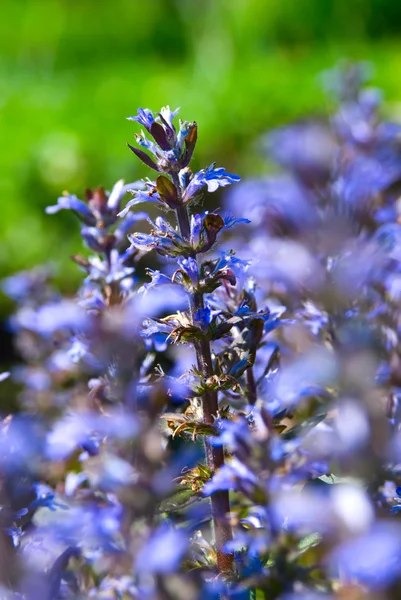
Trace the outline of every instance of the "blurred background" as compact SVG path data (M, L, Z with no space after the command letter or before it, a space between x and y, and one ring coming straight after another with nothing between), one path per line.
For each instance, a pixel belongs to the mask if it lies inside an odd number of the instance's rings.
M398 73L401 56L401 2L391 0L112 0L2 0L0 26L0 191L2 202L0 225L0 277L51 260L55 265L61 286L69 292L82 275L68 257L81 248L74 216L62 213L52 218L43 212L66 189L81 196L85 187L104 185L108 190L117 179L133 180L148 175L147 169L130 153L125 144L139 128L125 119L140 106L158 110L162 105L181 106L181 117L198 121L200 136L196 161L202 167L213 161L246 178L267 169L258 153L257 136L267 129L309 113L327 113L329 106L317 75L343 58L372 61L376 69L375 84L385 89L388 113L401 116L401 78ZM3 317L11 308L5 297L0 295L0 312Z

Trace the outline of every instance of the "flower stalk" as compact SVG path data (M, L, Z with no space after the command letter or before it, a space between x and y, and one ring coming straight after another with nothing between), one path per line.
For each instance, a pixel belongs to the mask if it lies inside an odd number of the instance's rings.
M216 547L217 565L219 573L232 572L233 568L233 554L224 552L224 545L232 539L232 530L228 519L230 508L229 493L225 491L219 491L211 497L211 508ZM203 339L194 341L198 369L206 380L214 375L213 365L210 344L208 340ZM218 416L218 392L210 391L203 396L203 420L205 424L213 425ZM205 449L207 465L213 474L224 465L224 448L214 446L205 437ZM186 206L180 206L176 211L177 221L183 238L189 236L190 227L188 213ZM204 309L204 298L202 292L196 292L191 295L190 301L191 307L191 317L193 322L193 315L198 311Z
M199 427L203 430L207 468L211 478L224 468L224 446L210 442L209 436L215 432L219 418L218 394L222 384L230 386L236 385L236 379L218 369L212 360L211 341L220 339L230 331L234 322L220 323L221 317L213 316L204 296L211 294L225 282L232 286L236 286L236 277L231 267L234 257L224 254L219 258L213 258L205 261L201 258L216 245L219 233L239 222L228 215L224 217L214 213L189 214L190 206L200 201L205 191L214 192L219 188L238 182L240 178L213 164L195 173L190 170L189 165L197 141L197 124L184 121L179 121L179 129L173 122L176 112L166 107L156 116L148 109L139 109L137 116L131 119L140 123L152 137L154 142L147 138L145 132L136 138L138 144L153 155L152 160L147 153L129 146L132 151L147 165L159 173L155 182L146 179L140 190L133 190L133 198L119 214L124 217L132 206L145 202L158 203L163 209L175 213L178 228L160 216L150 221L152 228L150 234L137 233L130 237L132 247L142 251L156 250L158 254L173 260L179 267L172 277L153 274L151 285L156 285L163 280L182 287L188 296L189 313L178 313L153 323L148 330L168 334L167 339L170 343L185 342L193 346L196 352L198 385L186 399L190 402L193 397L201 397L203 404L201 414L197 419L193 435ZM233 539L230 521L230 503L228 490L217 490L211 497L211 518L214 535L217 575L232 579L234 568L234 556L226 546Z

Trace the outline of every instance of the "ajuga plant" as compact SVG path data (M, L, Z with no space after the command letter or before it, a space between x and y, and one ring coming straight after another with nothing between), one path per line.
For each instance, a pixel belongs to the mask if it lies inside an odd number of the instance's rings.
M400 364L400 254L401 127L381 119L380 93L366 87L367 65L344 65L323 77L337 103L333 118L310 119L268 133L260 147L277 169L272 176L233 185L224 199L232 213L202 211L205 194L238 182L239 178L214 165L194 173L189 169L197 138L197 124L180 121L168 107L155 114L143 108L131 119L144 129L129 148L154 174L153 179L86 192L85 202L66 192L47 213L71 209L81 221L81 233L89 252L72 257L86 277L75 299L63 299L52 286L48 268L18 274L3 282L3 290L19 304L11 323L22 363L10 374L20 387L20 410L0 422L0 577L2 598L38 599L239 600L398 599L401 592Z

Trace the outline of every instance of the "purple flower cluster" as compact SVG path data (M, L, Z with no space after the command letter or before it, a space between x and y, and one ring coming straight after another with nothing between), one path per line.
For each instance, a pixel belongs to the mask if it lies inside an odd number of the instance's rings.
M20 411L0 420L0 501L1 597L25 600L90 599L209 600L398 598L400 593L401 525L397 522L401 511L401 355L399 341L401 318L401 128L381 119L379 92L365 87L365 65L346 65L325 75L326 84L337 96L337 110L330 120L309 120L275 130L261 139L261 149L278 167L274 175L233 186L225 196L228 213L197 211L204 195L239 182L239 177L213 165L194 173L190 166L197 140L197 123L176 120L178 111L140 109L132 119L144 129L129 148L157 177L129 184L119 181L109 193L102 188L87 192L85 201L66 193L47 212L71 209L80 220L82 237L88 251L73 258L85 276L75 298L64 298L51 286L51 274L42 268L4 280L3 289L18 305L11 322L22 363L0 377L0 383L10 376L19 386ZM136 209L150 204L152 217ZM155 207L164 213L154 218Z

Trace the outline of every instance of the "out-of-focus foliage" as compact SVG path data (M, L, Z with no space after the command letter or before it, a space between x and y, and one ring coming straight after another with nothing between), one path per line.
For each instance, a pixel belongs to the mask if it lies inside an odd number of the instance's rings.
M117 0L110 2L104 0L2 0L0 26L0 190L2 201L2 217L0 225L0 272L4 275L53 257L62 271L64 287L70 288L77 272L60 256L67 256L76 247L77 239L70 217L64 216L50 232L42 209L64 188L79 195L85 186L104 185L109 188L122 175L128 182L145 173L142 167L134 164L125 148L127 135L123 119L134 106L181 105L183 116L196 114L202 134L197 159L205 165L210 156L243 175L254 174L261 169L253 143L256 135L265 129L306 113L327 111L315 74L342 57L373 59L378 71L377 82L385 89L391 112L399 110L391 101L401 96L401 84L398 71L400 4L391 0Z

